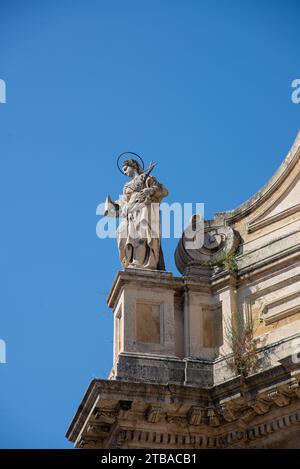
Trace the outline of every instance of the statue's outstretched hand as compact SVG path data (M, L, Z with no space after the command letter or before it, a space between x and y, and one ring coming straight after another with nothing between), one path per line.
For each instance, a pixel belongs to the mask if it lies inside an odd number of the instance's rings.
M104 216L109 216L114 217L118 216L119 210L119 205L111 200L110 196L108 195L106 198L104 210Z

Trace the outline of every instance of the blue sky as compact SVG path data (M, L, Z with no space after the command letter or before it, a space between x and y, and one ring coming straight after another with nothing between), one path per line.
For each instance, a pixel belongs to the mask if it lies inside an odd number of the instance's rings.
M291 102L291 81L300 77L299 26L300 5L298 1L104 0L56 0L34 1L0 0L0 79L6 80L7 104L0 104L1 225L0 238L0 336L7 343L7 364L0 364L0 448L65 448L73 446L63 436L90 381L93 377L106 378L112 363L112 315L105 302L116 272L120 269L115 239L100 240L96 236L96 207L109 192L113 198L118 195L125 180L116 168L116 156L124 150L138 152L147 161L159 161L155 173L169 190L168 202L204 202L206 218L215 212L235 208L263 186L281 163L300 128L300 106ZM163 241L167 269L178 275L172 257L178 240Z

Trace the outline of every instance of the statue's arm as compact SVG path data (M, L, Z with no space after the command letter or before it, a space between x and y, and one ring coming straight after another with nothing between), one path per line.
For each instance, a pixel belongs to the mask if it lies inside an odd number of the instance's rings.
M168 195L168 191L162 184L158 182L156 178L152 176L149 176L146 181L146 186L144 190L143 188L143 194L144 192L145 196L151 199L160 200Z

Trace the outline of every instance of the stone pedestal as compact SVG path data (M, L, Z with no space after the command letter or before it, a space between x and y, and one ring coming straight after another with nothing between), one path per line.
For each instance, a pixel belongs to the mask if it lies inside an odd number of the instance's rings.
M232 275L226 274L221 285L216 287L216 293L212 294L211 280L207 268L201 283L191 277L176 278L169 272L134 269L129 268L117 274L108 298L108 304L112 309L114 316L114 356L113 367L110 378L120 380L155 383L170 383L196 385L207 387L212 386L217 379L221 380L228 372L224 358L220 360L220 349L226 351L224 336L225 325L224 320L234 308L232 304ZM222 312L222 303L226 306L227 315Z
M165 272L130 268L118 273L108 298L108 305L112 308L114 316L114 363L111 376L117 379L145 381L152 382L161 382L162 377L165 382L184 382L184 364L178 354L183 347L182 342L183 338L180 328L182 321L177 316L182 313L175 310L175 295L178 284L171 273Z

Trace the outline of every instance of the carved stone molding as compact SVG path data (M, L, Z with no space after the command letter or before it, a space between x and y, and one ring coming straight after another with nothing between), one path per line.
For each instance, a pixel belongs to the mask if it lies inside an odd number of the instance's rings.
M205 418L205 409L202 408L197 406L192 406L187 416L188 423L191 425L197 426L204 422Z
M74 422L73 439L76 447L87 448L222 448L262 447L282 437L288 438L289 432L295 433L300 427L300 377L299 366L293 364L293 368L288 373L286 364L277 369L277 374L267 370L259 375L254 375L242 385L237 381L204 390L199 388L181 385L157 385L99 380L99 388L94 387L92 391L93 399L88 400L90 407L94 399L97 403L94 409L81 410L78 415L79 420ZM80 419L80 413L86 416Z
M148 422L155 423L158 421L161 411L161 406L151 406L147 409L146 414L146 418Z

